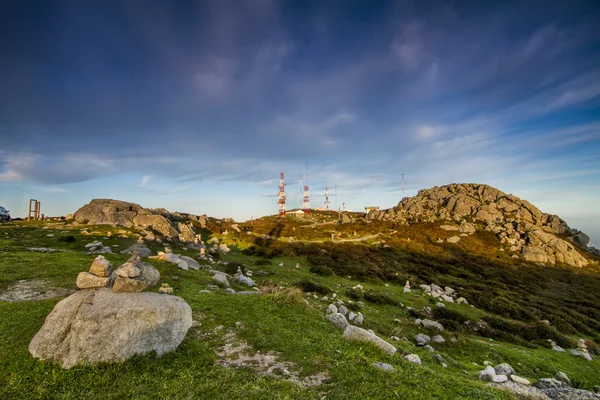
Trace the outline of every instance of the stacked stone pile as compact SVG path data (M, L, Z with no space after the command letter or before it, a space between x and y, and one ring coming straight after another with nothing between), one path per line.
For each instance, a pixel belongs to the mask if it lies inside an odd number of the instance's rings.
M85 247L87 255L88 254L99 254L112 253L111 248L107 246L103 246L102 242L98 241L94 241L94 242L86 244Z
M100 254L92 263L89 269L89 272L80 272L77 277L76 286L80 289L84 289L105 287L109 284L112 267L111 263Z

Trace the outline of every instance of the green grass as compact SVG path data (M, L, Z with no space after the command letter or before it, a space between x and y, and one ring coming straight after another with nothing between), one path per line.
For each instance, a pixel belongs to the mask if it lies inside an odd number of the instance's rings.
M27 347L32 337L42 325L46 316L60 299L14 303L0 302L0 398L21 399L154 398L163 399L321 399L391 399L511 399L511 395L485 386L476 376L484 361L509 362L521 376L532 379L553 376L559 370L568 374L575 386L589 389L600 383L600 361L589 362L566 353L559 353L537 346L530 348L457 332L445 332L447 343L435 345L450 366L445 370L432 359L432 354L410 343L414 334L427 331L415 326L406 306L419 308L436 306L418 290L405 294L402 290L405 277L389 280L387 287L382 279L360 280L350 272L324 277L310 272L312 264L301 254L275 256L268 265L255 265L258 257L240 252L247 244L234 234L225 238L233 249L222 260L243 264L254 273L253 279L259 284L268 283L287 287L304 280L329 288L328 301L322 301L323 294L307 297L309 304L284 304L269 296L231 296L220 292L200 293L212 279L206 271L182 271L172 264L149 260L161 273L161 281L169 283L191 306L194 318L200 325L191 329L178 349L159 358L153 355L139 356L120 364L76 367L68 370L34 359L28 354ZM54 230L43 229L40 223L0 224L0 292L19 280L48 280L56 287L73 288L77 273L88 268L95 256L83 254L83 245L96 239L122 250L135 242L136 237L102 239L108 230L116 232L118 228L85 226L89 232L96 231L101 235L79 236L79 229L60 225ZM238 340L247 342L256 352L276 351L282 361L293 362L302 377L325 371L331 376L323 385L307 389L279 379L258 376L249 368L236 369L217 366L215 350L223 344L226 332L234 332ZM407 337L409 341L392 342L400 351L393 357L384 355L370 345L346 342L339 331L324 318L324 311L334 294L346 302L352 301L346 292L359 283L370 296L363 296L364 307L358 307L365 317L364 329L372 329L385 339L390 336ZM449 310L474 320L491 315L487 311L465 305L448 304ZM418 353L424 363L421 367L402 360L403 353ZM392 364L397 371L384 373L371 366L375 360ZM27 252L26 247L50 247L66 251L54 253ZM108 253L107 258L116 266L125 261L128 256ZM173 252L194 256L196 252L183 250L179 243L172 243ZM59 241L59 236L70 234L75 236L76 242ZM164 249L162 245L151 244L153 252ZM211 265L216 269L226 270L226 265ZM450 343L450 337L458 338L458 343ZM351 245L362 250L368 246ZM236 290L245 289L234 284Z

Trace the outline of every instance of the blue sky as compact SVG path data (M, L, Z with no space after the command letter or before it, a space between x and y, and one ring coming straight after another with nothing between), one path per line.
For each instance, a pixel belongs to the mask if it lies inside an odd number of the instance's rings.
M325 186L338 186L338 205L361 211L365 205L394 206L402 198L400 172L406 172L406 195L414 195L419 189L456 182L486 183L527 200L589 234L596 245L600 244L600 29L600 5L595 1L389 1L191 1L3 2L0 9L0 203L23 217L29 197L39 199L46 215L64 215L95 198L116 198L154 207L242 220L274 213L279 171L287 173L290 209L300 204L299 181L307 162L313 205L322 205Z

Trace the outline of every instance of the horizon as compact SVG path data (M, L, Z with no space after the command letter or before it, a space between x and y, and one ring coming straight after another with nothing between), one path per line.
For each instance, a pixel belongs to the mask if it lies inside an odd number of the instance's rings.
M156 208L241 221L277 213L276 195L280 171L286 176L289 209L300 207L300 178L308 171L312 207L323 206L326 185L333 209L336 186L338 206L361 212L367 206L394 207L402 198L401 173L405 173L406 198L434 186L469 182L487 184L532 203L543 212L556 215L591 237L591 244L600 248L600 24L600 6L594 1L555 2L525 1L514 4L503 2L351 2L335 3L252 0L178 3L115 1L81 4L60 1L44 4L26 1L5 4L0 19L0 86L4 88L0 93L0 205L10 209L13 217L26 217L29 198L40 200L45 216L69 215L94 198L113 198Z

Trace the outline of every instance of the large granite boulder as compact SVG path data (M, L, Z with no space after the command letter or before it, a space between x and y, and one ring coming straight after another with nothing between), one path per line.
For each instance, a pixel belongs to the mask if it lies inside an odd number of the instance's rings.
M140 205L123 201L108 199L94 199L88 204L82 207L73 214L74 220L80 223L120 225L126 227L131 227L134 225L132 221L143 209Z
M192 315L190 306L180 297L163 295L156 293L113 293L108 287L95 290L81 290L59 302L47 317L45 323L29 344L29 353L38 359L54 361L64 368L70 368L76 365L104 363L103 362L120 363L137 354L146 354L152 352L161 355L177 348L185 336L192 323Z

